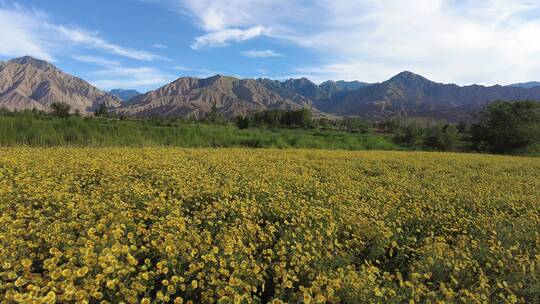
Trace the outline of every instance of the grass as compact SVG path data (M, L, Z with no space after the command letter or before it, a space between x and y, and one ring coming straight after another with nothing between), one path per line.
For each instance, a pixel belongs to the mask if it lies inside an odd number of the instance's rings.
M162 146L179 147L240 147L263 148L307 148L357 150L401 150L404 149L393 143L389 137L369 133L365 134L320 130L284 129L251 129L241 130L232 125L215 125L170 121L136 120L125 120L75 117L59 118L38 115L31 113L12 113L0 115L0 146L19 146L23 145L37 147L52 146L95 147L158 147Z

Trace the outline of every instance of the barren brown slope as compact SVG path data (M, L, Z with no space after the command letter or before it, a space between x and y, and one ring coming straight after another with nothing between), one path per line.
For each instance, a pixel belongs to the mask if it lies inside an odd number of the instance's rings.
M183 77L161 88L133 98L124 105L116 110L117 114L140 117L154 116L173 117L201 117L212 111L214 104L222 117L229 118L253 112L269 109L292 109L307 108L315 110L308 99L299 99L291 100L268 88L256 80L250 79L240 79L217 75L209 78L203 79Z
M74 112L77 110L82 114L86 114L90 113L103 102L109 107L116 107L120 105L121 101L116 97L108 93L101 91L83 80L63 72L54 66L46 62L28 56L11 60L1 65L0 66L0 106L12 110L23 110L36 109L45 111L49 111L51 103L62 102L69 104Z
M487 87L478 85L466 86L462 87L454 84L448 84L436 83L418 75L408 72L403 72L386 81L358 89L334 99L334 105L327 111L339 115L353 115L375 120L380 120L397 116L429 117L454 121L471 120L475 113L478 113L487 102L499 100L529 100L540 101L540 87L535 87L530 89L496 86Z

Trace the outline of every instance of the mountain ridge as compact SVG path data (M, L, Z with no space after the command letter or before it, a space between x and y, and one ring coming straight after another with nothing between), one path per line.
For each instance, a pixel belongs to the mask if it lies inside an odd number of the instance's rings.
M215 109L224 119L270 109L280 109L289 110L305 108L312 110L316 115L356 116L372 120L382 120L397 116L408 117L432 117L453 121L470 120L488 101L503 100L520 100L524 99L540 101L540 86L522 87L517 84L513 86L487 86L477 85L463 86L435 82L409 71L404 71L380 83L365 83L357 81L326 81L318 85L306 78L288 79L282 81L265 78L243 79L218 74L207 78L181 77L170 83L144 94L136 95L135 90L116 90L135 94L126 101L92 86L82 79L63 72L53 65L45 61L26 56L0 63L0 106L12 110L38 109L49 112L52 102L65 102L83 114L89 114L100 104L104 102L112 113L124 116L146 117L151 116L174 117L203 117Z
M123 101L128 101L134 97L142 94L144 94L136 90L124 89L113 89L108 92L109 93L117 97Z
M35 109L48 112L52 103L58 102L68 103L73 111L77 111L82 114L91 114L102 102L111 107L120 106L120 100L112 95L102 91L82 79L66 73L49 63L29 56L25 56L4 62L0 70L0 106L10 110L28 110Z
M316 111L308 100L292 100L270 89L258 80L252 79L241 79L220 75L216 75L208 78L181 77L174 81L162 87L131 99L127 104L114 110L118 115L127 115L141 117L158 115L166 117L172 117L179 116L200 118L211 112L214 105L222 117L233 117L239 115L246 115L253 112L270 109L285 109L289 110L303 108L309 108Z
M426 116L440 118L452 121L458 121L472 118L487 102L499 100L519 100L523 99L540 100L540 87L528 89L522 88L510 88L497 85L488 87L479 85L461 86L454 84L437 83L417 74L405 71L381 83L371 85L349 93L336 103L329 111L339 115L353 115L376 120L385 119L394 116Z
M531 88L540 86L540 82L536 81L530 81L532 82L518 83L509 85L506 87L519 87L526 88L530 89Z

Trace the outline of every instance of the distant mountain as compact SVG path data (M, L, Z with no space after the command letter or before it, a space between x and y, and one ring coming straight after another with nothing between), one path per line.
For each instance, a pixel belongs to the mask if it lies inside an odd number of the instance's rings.
M355 115L370 119L378 120L396 116L423 116L458 121L470 118L473 113L477 113L487 102L498 100L520 100L525 99L540 100L540 87L528 88L494 86L488 87L476 85L461 87L454 84L443 84L433 82L419 75L409 72L403 72L386 81L358 89L349 93L334 101L336 103L327 111L340 115Z
M211 112L214 105L221 116L227 118L268 109L289 109L310 108L317 111L309 100L296 95L290 98L283 92L277 92L268 88L263 81L251 79L240 79L219 75L203 79L187 77L180 78L175 81L156 90L135 97L127 104L115 110L120 115L129 115L139 117L146 117L156 115L166 117L202 117Z
M465 86L437 83L411 72L403 72L382 83L369 84L356 81L328 81L318 85L305 78L281 81L269 79L241 79L219 75L204 79L183 77L156 90L143 94L130 90L115 90L111 91L129 102L122 103L120 99L112 94L101 91L83 80L65 73L49 63L30 57L23 57L0 63L0 106L12 110L37 109L49 112L51 103L62 102L70 104L73 110L77 110L83 114L92 113L101 103L105 103L114 113L139 117L157 116L168 117L202 117L211 112L214 105L222 117L228 118L269 109L311 109L316 115L329 114L341 116L357 116L372 120L381 120L393 117L429 117L457 121L471 119L488 101L503 100L540 100L540 87L532 83L489 87L477 85Z
M298 79L289 79L281 82L276 80L260 79L258 81L264 84L269 89L279 93L282 96L296 101L299 97L313 104L318 109L323 111L327 108L330 101L330 96L316 84L305 78Z
M329 80L319 85L319 87L329 95L331 96L334 95L339 92L343 91L347 91L356 90L366 86L370 86L370 83L368 83L357 81L342 81L344 80L337 81Z
M136 90L134 90L114 89L110 91L109 92L109 93L117 97L123 101L128 101L134 97L143 94Z
M27 57L16 58L4 63L0 64L0 107L12 110L28 110L35 109L45 111L50 111L50 104L57 102L64 102L71 106L72 111L78 110L82 114L90 113L98 106L103 103L110 107L115 107L120 105L120 100L116 97L108 93L102 91L94 87L87 82L81 79L63 72L51 64L41 60L26 56Z
M283 88L288 90L293 91L313 101L323 100L328 98L328 94L317 85L306 78L302 78L298 79L289 79L281 83Z
M531 88L540 86L540 82L535 81L531 81L533 82L519 83L510 85L507 87L518 87L530 89Z
M307 97L303 96L299 92L289 89L284 86L284 82L281 82L277 80L273 80L265 78L266 79L257 79L256 81L267 89L280 95L282 98L290 100L298 104L307 104L312 105L313 101Z

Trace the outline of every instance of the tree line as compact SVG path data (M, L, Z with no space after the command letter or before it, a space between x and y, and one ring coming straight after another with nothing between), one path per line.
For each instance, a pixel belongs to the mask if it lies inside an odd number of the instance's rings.
M529 147L535 147L540 150L540 103L532 101L495 101L487 104L473 121L456 124L447 123L427 118L394 118L379 122L369 122L357 117L330 118L326 117L314 117L312 112L307 109L289 110L273 109L236 117L233 121L239 129L258 128L289 128L335 130L356 133L378 132L391 137L395 143L415 149L425 149L445 151L484 151L496 153L508 153ZM215 124L227 124L231 122L221 118L215 105L209 114L194 121ZM70 106L65 103L52 103L50 116L65 117L72 115ZM108 116L107 108L104 103L95 108L94 115L104 117Z
M358 117L328 118L314 118L310 111L306 109L298 110L269 110L260 112L250 116L241 116L236 118L236 125L241 129L253 127L330 129L351 132L357 132L366 133L370 131L379 132L391 136L395 142L412 148L445 151L484 151L496 153L506 153L535 146L540 150L540 103L533 101L496 101L488 103L482 111L471 121L464 121L457 124L444 122L428 118L394 118L379 122L367 122Z
M396 142L415 147L422 146L426 148L445 151L458 149L468 151L484 151L496 153L506 153L530 147L540 148L540 103L533 101L496 101L488 103L472 122L461 122L457 124L451 124L425 119L392 119L379 124L385 131L392 133Z

